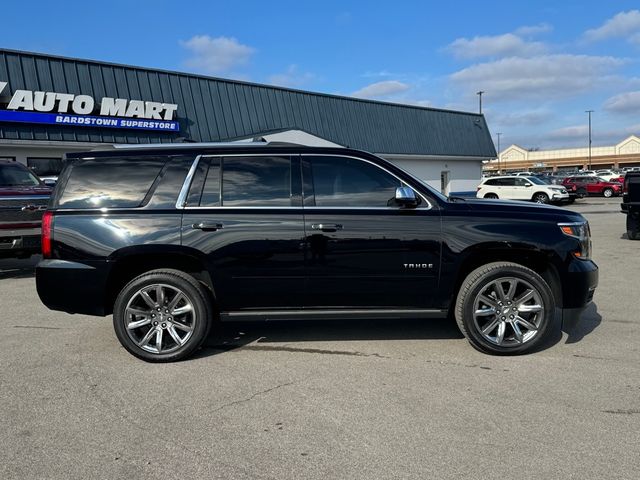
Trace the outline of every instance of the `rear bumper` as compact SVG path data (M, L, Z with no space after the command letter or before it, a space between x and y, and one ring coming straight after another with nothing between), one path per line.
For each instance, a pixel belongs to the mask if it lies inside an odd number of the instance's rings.
M25 229L0 229L0 257L16 256L25 253L39 253L41 248L40 228L29 228Z
M580 309L586 307L592 300L596 289L598 285L599 274L597 265L591 260L584 260L574 259L571 262L563 280L563 309Z
M49 309L82 314L104 316L105 312L106 273L104 268L100 268L82 263L52 259L40 261L36 268L36 284L38 295L42 301Z

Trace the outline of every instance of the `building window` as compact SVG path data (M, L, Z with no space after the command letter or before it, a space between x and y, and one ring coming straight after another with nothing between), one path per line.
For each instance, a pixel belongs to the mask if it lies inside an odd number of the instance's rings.
M0 156L0 161L16 161L16 157L2 156Z
M62 169L63 163L62 158L42 157L27 157L27 165L34 173L40 177L47 176L58 176Z

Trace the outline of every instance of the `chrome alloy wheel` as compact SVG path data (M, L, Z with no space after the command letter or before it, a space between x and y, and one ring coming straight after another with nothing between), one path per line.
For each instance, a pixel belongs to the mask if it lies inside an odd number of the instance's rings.
M127 334L137 346L148 352L156 354L163 354L172 352L185 345L192 335L197 320L194 307L192 303L184 292L177 288L166 284L153 284L144 287L132 295L126 306L124 320Z
M473 320L478 332L487 340L496 345L504 347L516 346L529 342L537 335L544 317L544 307L540 293L528 282L522 279L513 277L504 277L495 280L485 286L476 296L473 306Z

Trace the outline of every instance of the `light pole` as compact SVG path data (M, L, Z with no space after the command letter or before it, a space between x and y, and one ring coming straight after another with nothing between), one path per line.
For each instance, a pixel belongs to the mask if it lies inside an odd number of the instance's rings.
M584 112L589 114L588 115L588 169L591 170L592 168L591 147L592 149L592 129L591 114L595 111L593 110L588 110Z
M500 173L500 138L502 134L502 132L498 132L496 133L497 139L497 145L498 149L497 154L498 166L498 170Z
M483 91L479 91L475 93L479 96L479 113L482 114L482 97L483 93L486 93Z

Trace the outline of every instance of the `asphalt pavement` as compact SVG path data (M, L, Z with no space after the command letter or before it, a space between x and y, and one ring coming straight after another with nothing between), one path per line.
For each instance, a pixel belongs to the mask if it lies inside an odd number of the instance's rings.
M37 258L0 262L0 479L154 479L158 478L261 479L460 479L639 479L640 467L640 241L627 241L618 199L591 199L570 207L586 215L592 227L595 261L600 265L600 285L594 301L578 322L557 331L539 353L515 357L488 356L475 351L447 320L244 324L226 326L194 359L174 364L147 364L129 355L116 340L110 319L48 311L38 300L32 271Z

